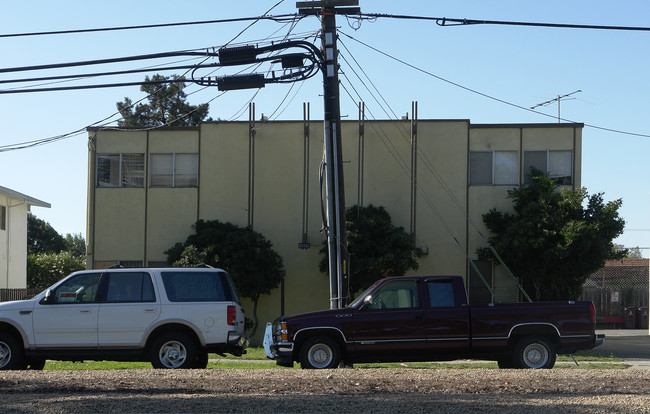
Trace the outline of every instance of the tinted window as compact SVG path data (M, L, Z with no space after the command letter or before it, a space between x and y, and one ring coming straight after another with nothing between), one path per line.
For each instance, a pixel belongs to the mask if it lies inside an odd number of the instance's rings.
M152 282L149 274L141 272L121 272L110 274L108 283L107 302L146 302L155 301Z
M187 302L220 301L231 301L232 297L227 280L227 276L221 272L162 272L162 278L168 298L171 302Z
M368 309L400 309L419 308L420 305L417 282L410 279L410 281L395 281L387 283L380 287L372 296L372 304L369 305Z
M451 280L443 280L439 281L428 281L429 303L431 308L451 307L455 306L454 292Z
M80 303L95 302L98 290L101 273L90 273L77 275L67 280L57 287L53 293L54 299L54 303Z

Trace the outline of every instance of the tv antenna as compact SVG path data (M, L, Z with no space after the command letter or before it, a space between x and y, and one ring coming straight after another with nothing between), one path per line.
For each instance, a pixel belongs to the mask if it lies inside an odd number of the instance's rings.
M530 109L534 109L540 107L548 105L554 102L557 102L558 110L558 123L562 122L561 121L561 116L560 112L561 100L567 98L572 99L576 99L574 98L568 98L572 95L582 92L581 90L576 90L576 91L563 95L559 95L555 98L552 99L530 107Z

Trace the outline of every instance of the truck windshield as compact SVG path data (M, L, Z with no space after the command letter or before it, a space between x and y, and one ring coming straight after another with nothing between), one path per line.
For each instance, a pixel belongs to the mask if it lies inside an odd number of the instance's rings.
M362 302L365 297L378 285L380 281L377 281L362 293L358 296L357 296L355 300L346 307L351 308L353 308L357 306L360 302Z

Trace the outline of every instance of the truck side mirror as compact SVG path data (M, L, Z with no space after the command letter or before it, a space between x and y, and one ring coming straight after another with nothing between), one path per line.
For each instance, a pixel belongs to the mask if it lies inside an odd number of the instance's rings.
M372 305L373 303L372 295L369 295L364 298L362 305L359 309L362 310L367 307Z

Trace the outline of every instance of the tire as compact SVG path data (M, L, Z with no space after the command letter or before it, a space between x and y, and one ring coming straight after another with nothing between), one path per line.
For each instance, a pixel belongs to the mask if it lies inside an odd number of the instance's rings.
M556 353L555 346L548 338L540 336L528 336L520 340L514 348L514 356L513 360L515 368L526 369L552 369L556 360Z
M180 332L170 332L161 334L152 344L150 350L150 360L153 367L157 369L187 369L195 367L197 359L197 347L193 340L185 334Z
M198 355L195 362L194 368L199 369L206 369L209 361L209 357L207 352L198 352Z
M501 369L510 369L514 368L514 365L512 360L512 356L506 356L508 357L503 357L497 360L498 367Z
M43 358L27 358L26 361L27 369L32 370L43 370L46 363L46 360Z
M337 368L341 360L341 352L338 343L330 337L326 336L318 336L307 339L300 348L300 363L302 369L320 369Z
M15 370L20 369L25 366L24 354L24 350L21 345L21 343L17 340L15 336L5 332L0 332L0 370Z

